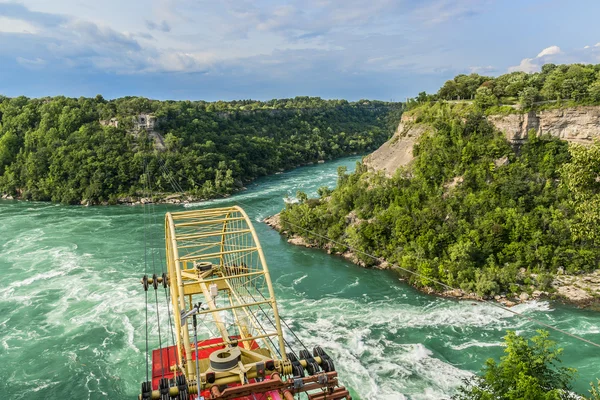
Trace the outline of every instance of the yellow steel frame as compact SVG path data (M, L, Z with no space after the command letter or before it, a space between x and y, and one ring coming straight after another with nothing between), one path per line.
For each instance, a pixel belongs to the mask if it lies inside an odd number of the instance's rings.
M240 336L239 344L246 354L251 353L252 341L269 350L273 361L286 362L286 353L275 296L265 258L253 225L242 207L230 207L167 213L165 219L167 262L179 362L176 366L190 379L195 379L195 365L192 358L193 349L190 339L190 318L183 325L179 316L192 308L199 300L208 308L199 312L198 318L202 320L210 314L224 343L232 343L230 336ZM218 297L212 298L210 285L217 285ZM270 323L271 331L262 328ZM257 360L261 359L257 352Z

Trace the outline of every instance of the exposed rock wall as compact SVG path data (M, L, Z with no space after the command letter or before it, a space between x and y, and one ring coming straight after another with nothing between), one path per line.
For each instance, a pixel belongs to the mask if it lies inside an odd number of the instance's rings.
M532 111L526 114L494 115L488 117L488 120L494 124L498 130L505 133L507 139L514 142L525 140L530 129L534 129L537 135L548 134L570 142L581 143L592 143L594 137L600 137L600 107L596 106L581 106L577 107L540 111Z
M539 111L533 111L523 114L493 115L486 117L499 130L504 133L509 141L518 143L526 139L529 131L533 129L537 135L549 134L571 143L591 144L595 138L600 138L600 106L581 106L577 107ZM363 161L369 168L379 171L384 171L386 175L391 176L398 168L409 164L414 158L412 151L414 145L423 134L431 130L431 126L415 122L412 116L405 114L392 138L371 154L365 157Z
M429 125L416 123L411 117L405 114L403 115L400 123L393 137L372 153L364 158L363 162L370 168L375 170L382 171L389 176L393 175L398 168L409 164L414 158L412 150L414 145L420 136L431 129Z

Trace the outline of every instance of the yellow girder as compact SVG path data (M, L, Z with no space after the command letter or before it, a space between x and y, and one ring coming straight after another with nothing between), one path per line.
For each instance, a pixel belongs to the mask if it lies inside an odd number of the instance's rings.
M199 312L200 319L210 314L224 343L233 343L229 336L240 336L240 343L248 352L251 341L255 341L263 348L268 348L274 361L286 361L286 352L274 292L264 255L253 225L242 208L234 206L213 209L168 213L165 219L167 262L178 352L179 367L191 380L195 379L195 366L192 360L189 320L183 323L178 316L193 308L194 304L201 302L206 308ZM216 288L218 295L213 297L210 287ZM265 330L262 326L271 324L272 330ZM271 337L276 338L275 343L271 342Z

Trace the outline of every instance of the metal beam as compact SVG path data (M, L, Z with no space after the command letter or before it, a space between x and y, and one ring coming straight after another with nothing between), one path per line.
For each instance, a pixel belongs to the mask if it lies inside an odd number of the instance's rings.
M207 259L219 257L222 255L239 253L248 252L253 252L258 250L258 247L249 247L247 248L243 248L239 249L213 253L196 255L189 255L183 256L178 259L181 261L194 261L203 259Z

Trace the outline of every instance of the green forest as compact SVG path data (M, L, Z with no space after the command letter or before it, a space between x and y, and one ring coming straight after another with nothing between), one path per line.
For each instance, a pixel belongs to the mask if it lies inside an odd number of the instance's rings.
M257 177L305 164L375 149L391 136L399 120L402 109L402 104L363 100L351 103L344 100L325 100L313 97L300 97L263 102L251 100L226 102L182 101L159 101L138 97L128 97L107 101L99 95L94 98L70 98L62 97L31 99L25 97L9 98L0 96L0 192L26 199L76 204L83 201L93 204L104 203L115 204L120 197L147 195L145 172L152 177L152 193L173 193L175 187L196 198L208 198L233 192ZM152 115L157 123L154 129L136 126L136 118L142 114ZM164 139L159 149L155 144L157 134Z
M399 169L392 178L370 171L360 162L352 175L340 168L337 188L331 192L324 188L319 191L320 198L310 199L299 192L300 203L286 206L281 215L283 229L289 233L303 236L318 245L339 253L345 251L347 245L357 249L357 257L368 266L377 261L359 252L365 252L421 275L408 277L414 285L442 290L433 280L483 296L518 293L535 289L548 290L555 274L560 270L569 273L592 271L599 266L600 256L600 142L591 146L573 145L552 137L537 137L532 131L524 144L514 146L483 117L483 110L476 105L460 106L437 101L412 109L418 122L431 125L434 133L423 136L412 151L416 157L409 167ZM328 243L324 236L342 244Z
M546 64L537 73L513 72L495 77L483 76L474 73L469 75L461 74L448 81L434 94L420 93L418 97L411 100L410 105L415 106L424 102L440 100L472 100L484 108L490 108L489 113L510 112L515 109L507 106L503 110L501 105L518 105L523 109L528 109L535 105L548 108L580 104L600 104L600 64L594 65L576 64L564 65Z

